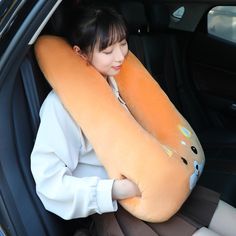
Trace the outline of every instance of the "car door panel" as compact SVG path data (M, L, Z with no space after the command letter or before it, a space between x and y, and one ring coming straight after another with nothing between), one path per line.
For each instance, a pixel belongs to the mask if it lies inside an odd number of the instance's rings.
M236 123L234 122L236 114L236 75L236 69L235 65L236 57L236 45L234 45L225 41L217 39L201 33L194 40L191 46L192 50L189 52L191 64L191 76L200 100L205 109L206 114L210 117L212 123L217 127L221 127L228 128L232 130L236 130Z

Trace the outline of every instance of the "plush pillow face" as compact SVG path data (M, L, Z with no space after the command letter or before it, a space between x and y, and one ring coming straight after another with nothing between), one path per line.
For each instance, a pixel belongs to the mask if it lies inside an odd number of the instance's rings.
M116 80L122 97L126 103L129 112L122 106L113 94L105 79L90 65L85 62L80 56L75 54L72 49L63 39L52 36L41 36L35 46L36 56L42 71L49 82L58 95L70 114L79 125L93 146L98 157L104 166L110 178L129 178L137 184L143 196L120 201L121 205L128 211L135 216L146 221L155 222L165 221L175 214L189 195L201 173L204 163L204 155L200 144L194 132L186 121L175 108L163 91L133 54L129 53Z

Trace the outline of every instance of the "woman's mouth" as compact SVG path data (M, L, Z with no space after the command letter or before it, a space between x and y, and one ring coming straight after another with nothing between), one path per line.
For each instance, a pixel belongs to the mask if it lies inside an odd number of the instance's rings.
M121 65L117 66L112 66L112 70L113 69L117 71L121 69Z

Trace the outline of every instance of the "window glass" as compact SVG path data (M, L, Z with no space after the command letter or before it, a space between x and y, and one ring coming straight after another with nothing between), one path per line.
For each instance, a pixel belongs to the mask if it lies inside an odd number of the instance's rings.
M12 39L16 34L19 29L23 23L28 14L31 12L36 3L41 1L35 0L0 0L0 61L1 63L1 58L4 52L8 47L8 46Z
M0 0L0 39L4 33L4 32L8 30L12 24L16 15L25 2L25 0L21 1L11 0L13 1L7 0Z
M208 16L208 33L217 37L236 43L236 6L217 6L209 11Z

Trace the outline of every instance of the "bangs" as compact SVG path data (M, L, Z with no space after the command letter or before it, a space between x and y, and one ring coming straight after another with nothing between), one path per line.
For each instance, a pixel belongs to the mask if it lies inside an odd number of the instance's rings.
M97 31L97 40L99 51L101 51L115 43L120 42L125 39L126 39L127 35L127 30L125 26L124 22L112 22L112 23L108 21L106 24L103 24L103 27L99 27Z

